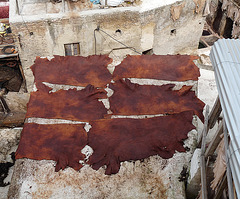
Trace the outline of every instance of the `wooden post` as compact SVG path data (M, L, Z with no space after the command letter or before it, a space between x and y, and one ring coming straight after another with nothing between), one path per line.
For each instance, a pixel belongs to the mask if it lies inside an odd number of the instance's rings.
M231 170L229 162L228 149L228 132L225 121L224 119L223 123L224 139L225 152L226 156L226 159L227 173L228 190L229 195L229 199L234 199L233 183L232 180Z
M216 194L215 195L213 199L219 199L222 195L223 191L227 186L227 179L226 174L225 174L218 189Z
M207 195L207 186L206 171L205 154L206 141L206 137L208 129L208 117L209 111L209 107L207 104L206 110L204 124L203 134L202 137L201 154L200 165L201 163L201 179L202 193L202 197L203 199L207 199L208 198Z
M205 153L205 158L207 158L209 156L213 155L214 152L219 144L221 140L220 136L223 132L223 123L221 122L218 128L218 129L215 134L208 147Z
M207 132L206 130L207 133L209 129L213 128L213 126L214 126L216 122L219 117L220 114L222 110L219 98L218 96L217 98L209 116L207 128ZM197 147L200 147L202 142L203 130L200 136L199 135Z
M65 12L65 0L62 0L62 11Z
M216 99L213 107L210 113L208 124L208 128L212 129L214 126L221 113L222 110L219 98L218 96L217 99Z
M18 15L20 15L19 7L18 0L16 0L16 10Z

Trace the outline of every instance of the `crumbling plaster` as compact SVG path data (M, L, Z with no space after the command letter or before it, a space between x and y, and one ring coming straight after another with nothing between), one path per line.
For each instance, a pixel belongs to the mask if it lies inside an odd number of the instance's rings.
M79 12L62 12L55 14L49 14L35 15L30 13L27 15L20 15L16 14L16 1L10 1L10 22L13 31L26 78L28 91L32 91L33 77L30 67L37 56L43 56L64 55L64 44L80 42L80 55L85 56L95 54L95 44L94 31L98 26L103 30L118 40L130 47L134 48L140 53L147 50L152 49L154 54L169 54L184 53L190 49L197 49L203 26L204 19L200 11L198 15L195 11L197 5L192 0L178 1L168 1L164 3L148 4L143 0L142 5L134 7L124 7L104 9L86 10ZM136 52L124 49L117 50L115 49L124 47L112 39L102 32L95 31L96 39L96 54L105 54L110 53L114 55L119 54L125 55L127 53L136 54ZM178 19L174 21L171 15L171 7L181 4L182 2L184 5ZM174 33L170 32L174 29L176 30ZM121 33L115 31L119 29Z

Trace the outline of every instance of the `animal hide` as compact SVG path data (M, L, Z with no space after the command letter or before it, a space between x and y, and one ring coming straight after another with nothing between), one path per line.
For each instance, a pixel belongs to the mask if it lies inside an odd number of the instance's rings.
M27 107L27 111L26 118L35 117L39 118L58 119L63 119L83 121L87 121L104 118L104 115L107 114L107 110L102 103L97 100L100 98L107 98L105 89L95 89L92 85L88 85L85 89L79 91L75 89L65 90L60 90L53 93L49 93L50 88L41 84L41 89L36 92L31 93L29 102ZM44 86L45 90L42 88Z
M9 18L9 6L2 6L4 7L0 7L0 19L5 18Z
M113 80L118 80L122 78L143 78L163 80L176 81L197 80L200 75L199 68L192 61L199 58L197 56L181 55L133 55L135 56L128 55L115 69L113 75Z
M106 55L93 55L88 57L76 56L56 56L50 61L46 58L42 58L36 57L35 64L31 66L35 79L37 88L40 82L46 82L54 84L59 84L79 86L86 86L90 83L96 87L105 87L107 83L110 83L111 79L111 75L106 66L111 63L113 60Z
M192 123L193 115L192 111L188 111L168 116L143 119L108 119L93 121L91 123L92 127L89 132L88 145L92 147L94 151L93 155L90 158L88 163L92 166L93 169L97 170L105 164L107 167L105 174L109 175L117 173L120 168L120 162L132 160L140 160L153 155L159 155L163 158L167 159L172 157L175 151L184 152L185 150L183 146L183 140L186 139L189 131L195 128Z
M21 136L20 143L16 152L16 159L25 158L40 160L46 159L47 160L53 160L57 162L55 170L58 171L67 167L68 166L73 168L78 171L82 166L79 162L79 160L83 160L85 156L80 152L87 143L87 134L84 129L84 124L43 124L25 123Z
M194 91L191 91L192 86L184 86L179 90L171 90L176 85L170 84L159 86L146 85L142 86L135 84L131 83L129 79L124 80L120 80L115 83L111 83L109 87L114 90L114 94L109 98L110 104L110 108L114 115L143 115L170 114L179 113L184 111L191 110L203 121L204 117L202 112L204 107L204 103L196 97Z

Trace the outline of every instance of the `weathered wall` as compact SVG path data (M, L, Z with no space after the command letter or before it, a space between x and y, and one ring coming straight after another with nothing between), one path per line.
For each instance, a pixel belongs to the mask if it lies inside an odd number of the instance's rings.
M64 44L80 42L80 47L81 55L84 56L95 54L95 44L94 31L98 26L112 36L130 47L134 48L140 53L147 50L152 49L155 54L170 54L183 53L190 49L197 49L199 40L203 26L203 18L201 12L196 12L198 5L191 0L186 0L170 5L164 5L150 9L141 6L135 7L104 9L83 11L79 13L75 12L67 12L59 18L58 14L50 14L43 17L37 15L31 16L25 16L22 18L16 18L15 10L11 10L11 15L10 19L12 30L15 34L20 56L27 81L27 87L30 92L32 90L33 80L32 72L29 68L33 63L36 56L41 56L64 55ZM111 56L118 56L128 53L135 54L137 53L130 50L117 50L115 49L124 47L102 32L96 31L96 54L106 54L111 52ZM174 9L171 13L171 8L180 5L181 9ZM115 31L120 29L121 33Z
M163 11L158 13L157 18L159 19L156 23L156 28L154 34L154 41L153 50L155 54L169 54L184 53L193 49L197 49L199 42L199 38L201 37L202 31L204 24L204 20L201 14L197 14L195 10L197 5L191 1L183 1L176 5L172 6L167 6L161 9ZM180 9L179 18L173 20L172 17L176 16L169 12L170 9L179 5L178 9ZM168 14L164 17L161 16L162 12ZM179 12L176 9L175 12Z

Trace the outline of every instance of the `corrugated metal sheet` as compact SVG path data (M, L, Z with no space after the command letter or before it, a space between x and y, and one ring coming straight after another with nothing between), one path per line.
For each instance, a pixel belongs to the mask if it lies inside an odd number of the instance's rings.
M224 39L216 41L211 50L210 56L214 69L217 86L220 100L223 111L224 117L226 122L226 126L230 136L230 140L229 147L227 152L228 156L228 160L230 164L230 168L232 173L233 179L238 197L240 198L240 149L240 88L240 40Z

